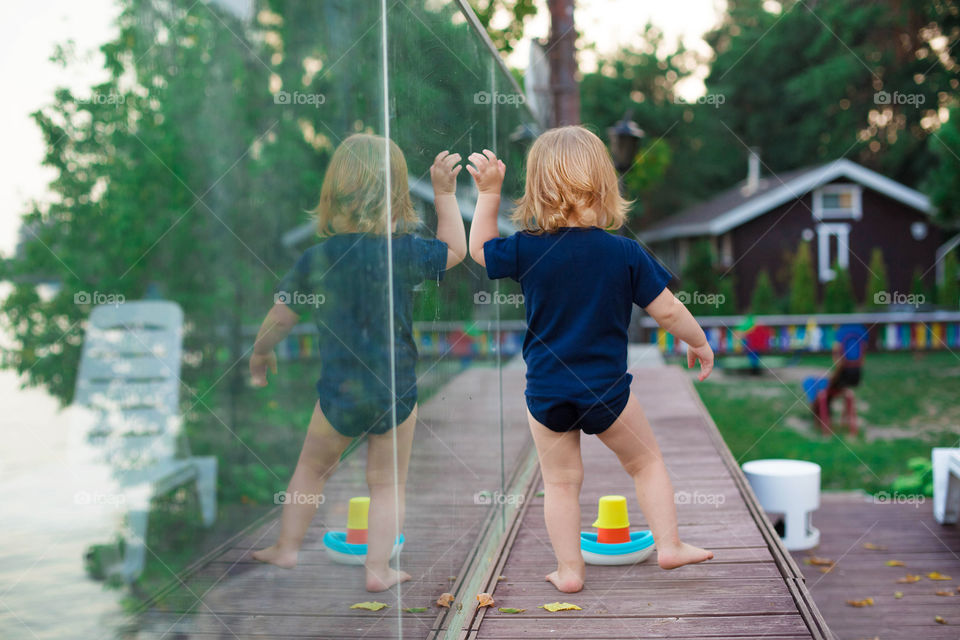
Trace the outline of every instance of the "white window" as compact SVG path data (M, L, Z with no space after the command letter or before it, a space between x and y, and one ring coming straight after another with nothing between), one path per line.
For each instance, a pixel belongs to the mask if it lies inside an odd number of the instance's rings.
M835 263L844 269L849 269L849 237L850 225L842 223L822 223L817 225L818 245L818 271L820 282L826 282L836 278L836 273L832 268Z
M852 219L859 220L862 216L862 190L859 184L830 184L813 191L813 215L816 220L835 219Z

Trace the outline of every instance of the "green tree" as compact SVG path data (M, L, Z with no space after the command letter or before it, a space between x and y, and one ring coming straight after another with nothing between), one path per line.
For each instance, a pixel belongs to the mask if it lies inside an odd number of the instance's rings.
M711 303L710 295L719 293L719 279L715 267L715 255L710 243L704 239L696 241L692 244L686 261L681 270L681 286L677 296L696 315L709 315L717 313L717 306Z
M856 303L849 271L835 262L833 269L836 276L825 285L824 296L824 312L829 313L849 313L855 310Z
M954 106L949 112L949 119L941 126L939 131L928 139L928 149L935 161L927 178L925 191L929 194L937 216L943 224L954 225L960 221L960 163L957 159L960 155L960 106Z
M916 267L913 272L911 280L911 288L910 293L915 296L919 304L930 303L934 300L931 289L928 284L920 267Z
M956 310L960 304L960 282L957 281L960 276L960 269L958 269L957 250L952 250L943 258L943 281L939 283L937 295L937 303L944 308L954 310Z
M810 314L816 312L817 304L817 294L816 283L809 246L807 242L801 242L792 260L789 298L788 303L788 312L792 314Z
M718 286L718 303L716 313L720 315L733 315L737 313L738 309L736 293L736 283L733 274L719 277Z
M868 308L877 309L883 306L877 302L877 295L883 292L889 292L889 288L887 272L882 250L879 248L874 248L871 253L868 271L866 288L864 298L864 305Z
M762 269L758 274L751 297L750 306L750 312L754 314L775 314L778 310L778 303L769 273L766 269Z
M487 31L496 47L505 54L511 53L515 45L523 36L524 28L528 19L537 13L537 8L535 0L470 0L470 4L480 22ZM505 15L507 19L506 27L500 29L492 27L495 15Z

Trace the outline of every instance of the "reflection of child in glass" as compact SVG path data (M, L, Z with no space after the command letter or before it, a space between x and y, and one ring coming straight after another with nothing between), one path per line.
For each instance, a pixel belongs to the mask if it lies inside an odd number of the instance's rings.
M302 541L316 510L317 499L346 446L357 436L368 435L367 479L370 495L366 589L378 592L410 576L388 566L399 523L402 530L405 481L416 419L417 395L415 367L418 353L412 335L412 290L421 281L442 278L445 270L463 261L467 249L463 223L454 194L460 156L441 151L431 168L438 218L437 239L424 239L408 232L419 221L409 197L407 164L398 145L389 141L389 183L390 247L387 235L387 141L381 137L356 133L345 140L334 153L324 179L316 215L321 241L306 251L275 289L275 303L259 330L249 366L254 386L265 386L267 370L277 373L274 347L289 334L303 313L310 313L319 331L320 375L316 385L318 398L282 512L277 543L253 554L255 559L287 568L295 566ZM391 307L393 332L390 336Z
M470 254L494 278L509 277L520 282L525 299L527 326L523 354L527 367L526 399L530 426L537 449L545 487L545 521L559 566L545 577L561 591L574 593L583 587L584 563L580 549L580 518L579 495L583 477L579 431L596 435L614 452L635 483L638 501L654 535L660 567L670 569L712 558L714 554L679 540L673 489L654 435L637 399L630 392L631 375L627 371L627 330L634 303L644 308L660 326L688 344L688 367L700 360L700 381L713 369L713 353L699 324L665 286L672 277L634 241L607 231L622 226L628 204L620 197L615 170L603 142L585 128L569 126L547 131L534 142L528 154L525 195L518 201L514 219L522 231L499 239L496 218L505 166L489 151L470 154L468 168L480 192L470 235Z

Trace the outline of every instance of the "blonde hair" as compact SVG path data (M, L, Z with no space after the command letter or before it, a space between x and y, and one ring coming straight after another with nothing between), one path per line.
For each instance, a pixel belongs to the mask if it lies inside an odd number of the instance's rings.
M617 174L605 145L595 134L581 126L565 126L546 131L535 140L527 155L525 193L517 202L512 218L519 228L531 231L552 232L572 222L587 222L583 217L584 210L591 209L595 215L594 224L608 229L618 229L624 224L627 211L632 202L626 200L620 195Z
M335 150L325 174L318 204L310 213L315 214L318 234L322 236L348 232L369 232L381 234L386 233L387 213L385 162L386 141L384 137L368 134L353 134L344 140ZM389 156L391 218L397 229L404 230L418 223L419 219L410 198L407 165L401 149L391 139Z

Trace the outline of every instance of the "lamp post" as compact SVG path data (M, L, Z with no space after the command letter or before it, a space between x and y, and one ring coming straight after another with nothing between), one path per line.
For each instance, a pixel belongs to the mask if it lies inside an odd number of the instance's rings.
M616 169L622 178L623 174L629 170L633 163L641 140L645 134L635 122L631 120L632 113L629 109L621 119L607 130L612 158Z

